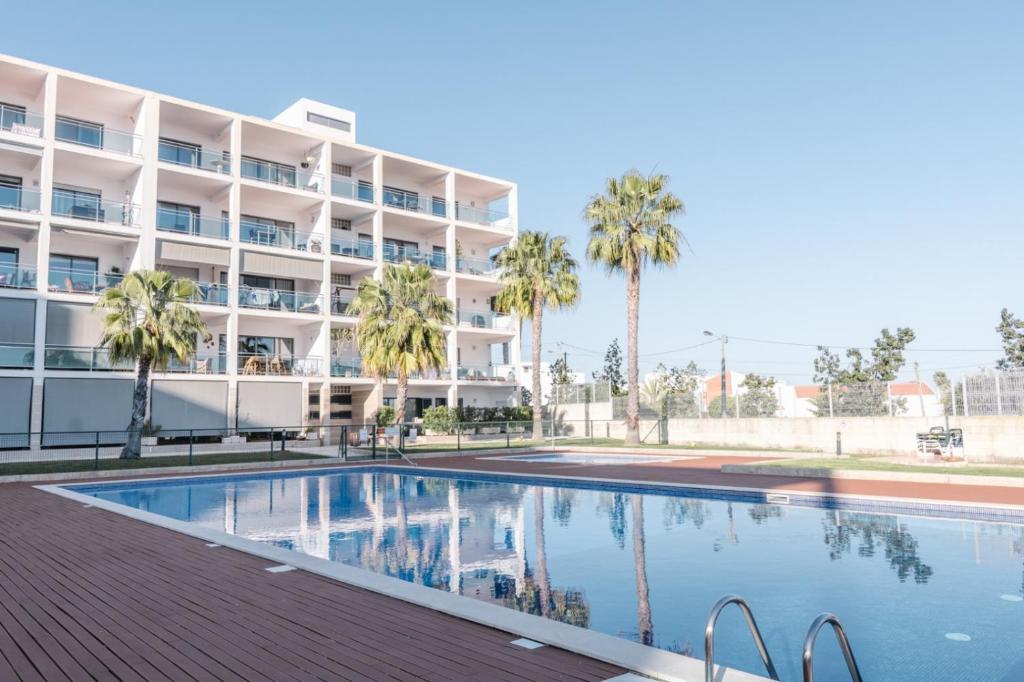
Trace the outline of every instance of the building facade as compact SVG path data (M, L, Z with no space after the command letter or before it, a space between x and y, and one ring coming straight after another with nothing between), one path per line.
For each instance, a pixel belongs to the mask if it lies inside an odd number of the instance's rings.
M357 144L355 113L302 98L271 121L239 114L14 58L0 55L0 388L4 397L0 433L125 429L134 370L113 364L99 345L100 316L91 309L99 294L134 269L163 269L198 282L195 302L213 338L189 361L153 375L149 415L162 428L239 428L361 423L394 397L395 383L365 376L349 331L356 325L347 308L361 280L380 277L386 263L425 263L434 271L437 291L452 300L456 315L447 331L449 369L410 381L411 415L431 405L514 405L519 354L518 325L490 308L499 286L492 256L517 234L517 189L514 183Z

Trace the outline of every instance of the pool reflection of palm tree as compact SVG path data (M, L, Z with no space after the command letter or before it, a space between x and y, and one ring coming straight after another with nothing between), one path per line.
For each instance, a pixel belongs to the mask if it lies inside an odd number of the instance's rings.
M643 496L635 493L631 498L633 522L633 553L635 573L635 584L637 596L637 611L638 639L641 644L651 646L654 641L652 616L646 567L646 548L644 526Z
M544 527L544 502L543 489L538 487L535 491L534 498L534 511L535 535L537 558L537 566L536 579L539 589L541 616L550 617L551 609L551 594L547 563L545 534Z

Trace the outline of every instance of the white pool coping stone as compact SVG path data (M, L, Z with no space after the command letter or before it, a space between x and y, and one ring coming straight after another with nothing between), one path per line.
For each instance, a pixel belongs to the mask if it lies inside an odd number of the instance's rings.
M859 480L945 484L961 486L976 486L1024 488L1024 477L1012 477L945 473L860 470L856 469L838 469L792 466L774 466L753 464L722 464L721 469L722 473L811 478L829 478L849 480Z
M286 565L384 595L615 665L651 678L668 682L702 682L705 678L705 663L698 659L643 645L610 635L525 613L362 569L267 544L75 492L58 485L38 485L37 489L160 527L262 558L280 565ZM769 678L715 665L715 682L764 682ZM162 479L152 478L124 481L135 483ZM400 467L400 471L411 473L408 467Z

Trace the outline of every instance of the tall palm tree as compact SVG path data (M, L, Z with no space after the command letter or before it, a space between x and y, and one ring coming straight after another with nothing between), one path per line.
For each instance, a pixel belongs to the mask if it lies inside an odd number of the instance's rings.
M660 174L644 175L635 170L629 170L619 179L609 177L604 195L594 195L585 207L585 218L590 224L590 237L586 255L590 261L604 265L609 273L624 272L627 282L627 383L626 444L639 444L638 327L641 273L648 263L658 266L674 266L678 259L681 233L670 221L684 211L683 201L667 190L668 177Z
M452 305L448 299L436 293L434 277L428 265L403 263L399 265L385 265L382 280L362 279L350 309L359 319L356 328L355 337L365 370L372 376L383 379L393 374L397 376L396 403L396 418L399 425L404 421L409 377L417 373L444 369L447 365L446 335L443 326L452 322Z
M105 311L100 345L108 349L111 361L132 361L136 363L136 381L127 441L120 456L123 460L141 457L141 440L148 394L148 384L151 371L164 369L173 358L185 364L194 355L199 336L208 342L210 335L198 312L188 304L198 291L191 280L174 278L169 272L140 270L129 272L117 286L104 291L95 305L96 309Z
M531 395L534 437L542 436L541 387L540 372L542 337L542 319L545 308L554 311L575 305L580 297L580 281L575 271L577 264L566 248L566 238L559 236L552 237L540 231L525 231L520 233L514 243L502 250L496 257L496 264L500 270L500 281L502 288L496 299L496 309L515 314L519 320L530 319L532 336Z

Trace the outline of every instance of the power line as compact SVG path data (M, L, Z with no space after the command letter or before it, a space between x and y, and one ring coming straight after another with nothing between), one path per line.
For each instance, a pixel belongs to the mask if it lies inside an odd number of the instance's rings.
M824 347L829 349L844 350L872 350L873 346L857 346L835 345L820 343L806 343L772 340L744 337L729 335L729 340L736 340L766 344L813 348ZM957 349L951 348L937 349L929 348L907 347L906 352L943 352L947 353L968 352L1001 352L1003 349L985 348L965 348Z

